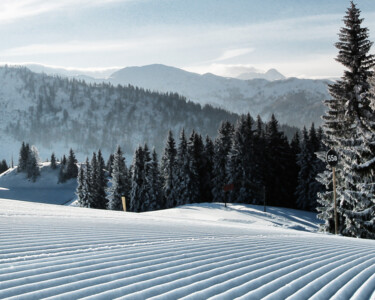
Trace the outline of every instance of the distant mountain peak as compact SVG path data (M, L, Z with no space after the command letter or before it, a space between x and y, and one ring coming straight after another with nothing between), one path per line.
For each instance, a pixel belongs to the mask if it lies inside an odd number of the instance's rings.
M240 74L237 78L240 79L244 80L261 79L265 79L269 81L282 80L286 79L286 77L274 68L272 68L267 71L268 72L263 73L258 71L252 71Z

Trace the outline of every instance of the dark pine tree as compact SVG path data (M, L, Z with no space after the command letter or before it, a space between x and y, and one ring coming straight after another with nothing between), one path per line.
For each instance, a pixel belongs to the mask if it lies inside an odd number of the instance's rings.
M164 151L161 162L161 170L162 186L164 198L163 208L169 208L174 207L177 196L175 191L176 187L175 187L177 179L177 171L176 158L177 152L174 138L171 131L169 131Z
M201 179L201 193L202 201L205 202L212 202L213 200L212 191L213 185L212 181L213 177L213 159L215 151L214 148L214 144L210 137L207 134L204 147L203 160L204 158L203 165L203 175Z
M214 144L215 148L215 152L213 160L213 190L212 188L213 200L215 202L224 202L225 198L223 187L228 184L227 179L227 171L228 155L231 148L232 138L234 130L233 126L230 122L226 121L221 123L220 127L218 131L218 135L216 139Z
M131 171L131 180L130 203L130 211L137 212L141 212L144 207L148 205L148 203L144 203L145 197L145 190L146 186L145 181L145 169L144 171L145 163L145 156L144 150L140 145L136 150L134 155L133 160Z
M289 207L293 207L293 197L289 196L295 192L291 190L289 167L292 158L289 144L283 133L279 131L278 122L273 114L270 121L266 125L265 135L266 143L266 167L265 173L266 199L267 205Z
M17 169L18 172L25 172L26 170L28 157L30 150L29 144L25 144L23 141L20 149L19 158Z
M55 170L57 167L56 158L54 153L51 154L50 165L51 169Z
M233 135L232 144L228 159L228 167L227 182L234 183L234 189L230 194L229 201L232 202L246 203L248 204L256 202L255 198L259 195L258 189L260 186L255 177L255 168L256 164L255 160L254 134L253 129L253 120L249 114L245 115L242 115L238 121Z
M97 166L96 170L97 176L97 208L102 209L106 209L108 204L107 201L106 197L107 179L105 173L105 163L102 155L101 150L98 151L97 160Z
M124 196L126 197L126 204L127 210L129 210L130 202L130 183L129 174L125 162L121 148L118 146L114 156L112 167L112 171L110 180L110 185L107 189L108 199L108 209L113 210L122 210L122 201L121 197Z
M344 25L339 32L339 42L335 44L339 51L336 60L342 64L346 69L341 79L329 86L329 91L332 98L324 102L328 107L324 120L325 137L324 144L328 147L333 148L338 152L340 159L337 169L337 197L339 222L338 231L343 235L368 238L375 238L375 197L374 193L375 153L375 147L374 143L375 137L375 114L370 105L369 82L374 64L374 56L369 54L372 44L369 40L368 29L362 26L363 20L360 16L360 11L352 1L344 18ZM319 218L326 222L320 229L329 232L333 232L333 215L332 192L328 191L319 194ZM319 180L329 189L332 173L327 171L319 174Z
M3 159L0 164L0 174L8 170L8 168L9 168L5 159Z

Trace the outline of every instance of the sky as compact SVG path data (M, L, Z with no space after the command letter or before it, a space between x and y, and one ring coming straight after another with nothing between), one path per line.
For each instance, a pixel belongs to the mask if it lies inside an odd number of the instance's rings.
M284 75L305 78L324 78L341 77L344 68L334 60L337 54L337 50L334 45L338 40L338 33L343 24L342 18L351 2L344 0L166 0L0 0L0 62L11 64L35 63L51 66L87 70L101 70L158 63L176 67L201 74L209 72L223 76L235 76L253 69L264 72L271 68L275 68ZM369 28L370 40L375 42L375 0L358 0L354 1L362 11L361 15L364 19L363 26ZM371 52L375 53L375 45Z

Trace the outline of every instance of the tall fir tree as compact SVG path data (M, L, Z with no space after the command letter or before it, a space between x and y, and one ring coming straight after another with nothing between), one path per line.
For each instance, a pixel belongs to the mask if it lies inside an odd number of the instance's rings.
M25 172L27 167L27 163L28 157L30 150L29 144L22 142L21 149L20 147L19 159L17 169L18 172Z
M360 11L352 1L344 18L344 27L340 29L339 42L335 44L339 51L336 60L342 64L346 69L342 78L328 87L332 99L324 102L329 108L324 118L325 138L324 142L327 147L335 148L339 155L340 161L337 167L337 197L339 221L338 231L342 234L356 237L375 238L375 197L374 193L375 147L374 143L375 137L375 128L374 111L371 107L371 100L369 93L370 86L368 81L372 74L371 70L374 65L374 56L368 53L373 43L369 41L368 29L362 26L363 20L360 16ZM333 233L332 194L329 190L319 194L320 214L317 216L326 222L320 229ZM325 186L329 188L331 176L330 172L319 173L319 179Z
M289 167L292 157L289 144L284 134L279 129L278 121L273 114L270 121L266 124L265 139L266 148L265 146L266 158L265 178L266 194L266 201L268 205L288 207L293 207L293 197L289 196L295 192L291 190L291 183L289 179L291 175L289 173Z
M97 160L97 167L96 171L97 175L97 208L102 209L106 209L108 204L107 201L106 197L107 179L105 173L105 163L102 155L101 150L98 151Z
M108 199L108 209L113 210L122 210L122 201L121 197L125 196L126 200L126 204L127 210L129 210L130 202L130 183L128 171L125 162L121 148L118 146L114 156L112 167L112 171L110 180L110 185L107 189Z
M57 168L57 164L55 154L53 153L51 154L50 165L51 169L55 170Z
M0 174L8 170L8 168L9 168L5 159L3 159L0 164Z
M299 170L296 190L295 194L296 198L296 207L304 210L308 210L310 206L309 199L309 186L311 178L310 173L312 166L312 154L309 148L309 136L306 127L304 127L302 133L302 137L301 150L297 157L297 163L299 167Z
M37 148L35 146L31 146L29 149L29 153L27 157L26 168L27 174L27 178L31 179L34 183L39 175L40 177L39 160L39 156Z
M257 190L260 186L255 177L255 153L253 125L253 120L249 114L245 115L242 115L238 121L233 135L232 146L228 158L228 171L227 182L234 183L234 189L230 194L230 202L248 203L246 204L254 203L256 196L258 196Z
M88 207L88 201L85 188L85 167L81 164L77 178L77 186L76 193L78 200L78 205L81 207Z
M75 156L74 151L71 149L70 148L69 155L67 161L66 172L65 176L65 180L76 178L78 174L77 160Z
M190 203L191 184L190 167L190 157L188 152L188 148L187 141L184 128L180 133L176 159L176 176L175 189L174 187L176 197L173 206L180 206L185 204Z
M150 199L150 203L148 209L149 210L156 210L161 208L161 203L163 195L162 196L161 180L158 159L157 154L155 150L155 148L154 147L151 156L152 154L152 161L151 161L148 173L146 175L147 188L149 191Z
M227 183L227 171L228 155L231 148L234 129L233 125L229 121L222 122L218 131L218 135L216 139L214 144L215 148L215 152L213 162L213 187L212 191L213 197L213 201L218 202L225 202L225 196L223 188Z
M294 198L293 199L294 207L296 207L297 198L295 192L297 188L298 184L298 175L300 171L300 168L297 162L298 161L298 157L301 151L301 145L300 134L298 130L294 135L290 143L290 146L292 158L292 162L290 166L291 172L291 179L290 177L291 182L291 186L294 193L290 196Z
M177 179L177 171L176 158L177 152L175 142L173 135L171 131L169 131L164 151L161 162L161 167L160 165L161 170L162 186L164 198L163 208L170 208L174 206L176 201L177 196L175 191L176 187L175 187Z
M200 135L193 130L191 134L187 143L187 150L189 166L188 171L189 180L187 186L187 198L185 199L185 203L197 203L201 202L201 193L202 187L201 189L200 181L203 175L202 166L203 168L203 153L204 147L202 139Z
M212 192L213 184L212 180L213 178L213 159L215 151L214 148L214 144L211 138L207 135L205 141L203 157L204 160L202 170L203 168L204 173L201 179L201 193L202 201L205 202L212 202L213 200Z
M131 180L130 203L130 211L136 212L140 212L148 206L148 197L145 197L146 189L145 191L146 186L145 181L145 151L140 145L136 150L133 157L131 176Z

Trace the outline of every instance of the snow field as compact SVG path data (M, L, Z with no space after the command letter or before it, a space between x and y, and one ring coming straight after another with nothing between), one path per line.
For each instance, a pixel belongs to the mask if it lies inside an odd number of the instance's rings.
M174 209L138 214L68 207L0 199L0 299L38 299L45 298L74 299L80 298L91 299L236 299L308 299L375 299L375 241L351 239L290 229L301 228L312 231L312 214L271 207L266 214L255 206L231 205L226 209L220 204L190 205Z

